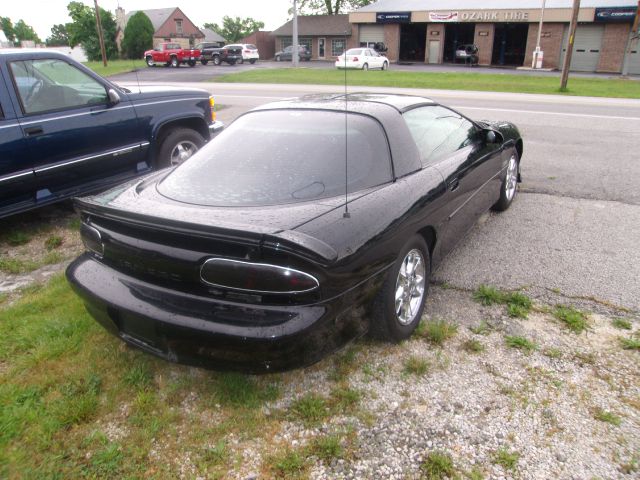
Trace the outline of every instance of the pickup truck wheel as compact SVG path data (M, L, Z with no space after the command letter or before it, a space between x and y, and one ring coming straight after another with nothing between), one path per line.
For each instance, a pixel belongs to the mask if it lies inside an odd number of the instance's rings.
M252 65L256 63L256 59L250 59L250 64L252 64Z
M213 58L213 64L217 66L221 64L221 61L219 56L218 55L214 55Z
M276 56L275 59L276 62L280 62L281 61L281 57L280 56Z
M153 67L155 66L155 62L154 62L152 57L151 56L147 56L145 59L146 63L148 67Z
M170 63L171 67L177 68L178 66L179 68L179 63L178 58L174 56L175 57L171 57Z
M191 67L195 67L196 65L196 61L194 60L190 60L189 62L188 60L188 65Z
M244 59L243 58L239 58L241 59L238 59L237 63L239 64L243 64L244 63Z
M208 60L204 59L202 59L201 62L202 65L206 65L208 64Z
M192 156L198 150L203 146L205 142L203 138L197 131L186 128L178 128L171 131L161 141L156 162L156 168L162 168L179 165Z

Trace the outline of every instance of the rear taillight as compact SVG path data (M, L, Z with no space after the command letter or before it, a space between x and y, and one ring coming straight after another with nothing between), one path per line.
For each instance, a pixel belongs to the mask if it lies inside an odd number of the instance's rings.
M249 50L244 50L244 53L251 53L251 51Z
M216 122L215 103L214 99L211 95L209 98L210 110L212 122Z
M99 257L102 257L104 254L104 245L100 231L93 227L82 222L80 229L80 233L82 241L87 250L91 251Z
M255 263L219 258L213 258L205 261L200 270L200 275L203 282L212 286L248 292L271 294L299 294L309 292L318 288L319 284L318 280L311 275L291 268L261 263Z
M359 61L358 60L358 57L352 57L352 61L355 62Z

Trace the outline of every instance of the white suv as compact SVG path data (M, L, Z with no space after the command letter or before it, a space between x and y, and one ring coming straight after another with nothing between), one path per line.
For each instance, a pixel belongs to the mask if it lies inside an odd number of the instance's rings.
M231 45L226 45L226 48L233 47L242 47L242 60L237 63L243 63L243 61L248 61L253 65L259 58L259 52L256 46L252 44L235 44Z

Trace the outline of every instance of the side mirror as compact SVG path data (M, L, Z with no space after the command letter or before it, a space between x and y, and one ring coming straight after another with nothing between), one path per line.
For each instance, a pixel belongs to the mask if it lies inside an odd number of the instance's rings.
M110 88L107 93L108 95L109 102L109 106L113 106L118 104L121 100L119 94L112 88Z
M486 130L485 133L485 140L487 144L491 144L502 143L503 141L502 135L500 133L493 130Z

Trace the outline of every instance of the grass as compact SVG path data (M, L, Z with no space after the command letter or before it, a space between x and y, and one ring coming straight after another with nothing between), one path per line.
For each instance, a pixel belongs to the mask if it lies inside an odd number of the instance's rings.
M21 230L13 230L8 232L5 239L8 244L12 246L18 246L26 244L31 240L31 235Z
M482 91L545 94L575 96L585 96L631 98L640 98L640 82L622 79L604 79L571 77L567 91L560 92L560 79L556 77L529 75L496 74L422 72L405 72L392 70L387 72L371 71L348 71L348 85L357 86L370 86ZM305 84L344 85L344 72L332 69L279 68L240 72L218 77L212 81L231 83Z
M296 419L300 420L307 425L312 425L320 423L330 415L330 410L326 399L314 393L308 393L295 401L291 406L291 412Z
M342 445L342 438L338 435L324 435L326 436L315 437L310 444L307 450L307 454L315 456L328 465L333 459L340 459L345 457L345 451Z
M441 480L453 477L456 472L451 456L448 454L440 452L430 452L420 466L421 478L425 480Z
M529 353L537 349L537 345L533 342L524 337L520 336L506 336L505 341L508 346L512 348L523 350Z
M621 425L621 418L613 413L602 409L597 409L592 416L597 420L617 426Z
M485 306L490 306L498 304L506 304L508 316L515 318L526 318L532 307L532 302L529 297L519 292L508 292L500 290L494 287L481 284L473 294L473 298L478 302Z
M287 450L279 455L275 455L268 459L267 463L274 475L274 478L291 479L303 478L305 473L308 468L308 462L301 453L294 450Z
M423 376L427 374L430 367L430 363L426 359L415 356L410 356L404 361L403 372L408 375Z
M570 330L575 333L579 334L585 331L589 328L589 324L587 314L576 309L570 306L557 305L553 313L554 317L564 324Z
M475 334L480 335L486 335L490 334L493 329L485 320L482 320L477 326L471 327L470 326L470 331Z
M519 461L520 455L516 450L511 452L505 448L502 448L494 451L492 458L493 463L502 466L506 470L515 470Z
M48 252L58 248L62 245L63 241L63 238L57 235L51 235L45 239L44 245Z
M462 347L463 350L470 353L479 353L484 351L485 349L484 345L481 342L476 339L470 339L463 342Z
M619 340L621 345L623 349L628 350L635 350L640 351L640 338L629 337L625 338L620 337Z
M139 59L134 60L109 60L107 67L104 67L103 62L101 61L84 62L84 65L100 75L105 77L128 72L143 68L148 68L143 60Z
M616 318L612 320L612 325L616 328L624 330L630 330L632 329L632 325L630 321L624 318Z
M435 345L442 346L444 342L454 337L457 332L458 326L445 320L439 319L435 319L421 324L418 330L418 335L419 335L425 338L431 343Z

